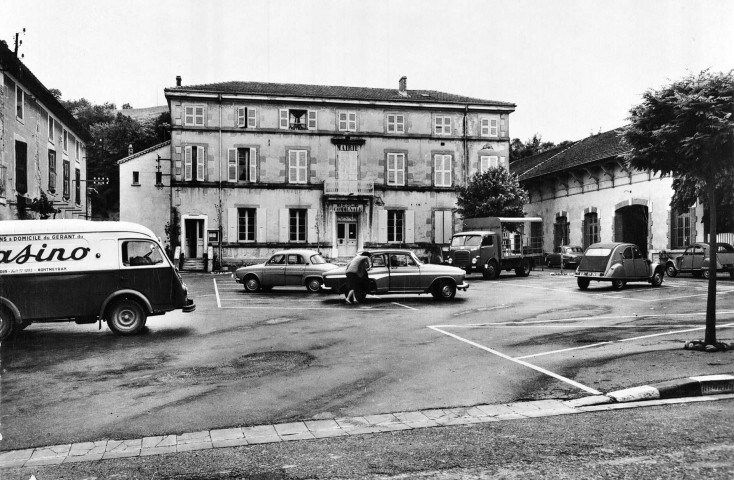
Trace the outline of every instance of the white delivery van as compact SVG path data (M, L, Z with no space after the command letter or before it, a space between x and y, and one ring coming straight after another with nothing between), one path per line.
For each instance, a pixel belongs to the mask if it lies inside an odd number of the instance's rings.
M177 270L170 261L152 231L140 225L126 222L96 222L79 220L0 221L0 341L16 330L20 330L35 322L72 321L81 324L105 320L113 332L120 335L130 335L139 332L144 326L148 317L179 309L189 313L195 310L195 304L187 295L187 290Z

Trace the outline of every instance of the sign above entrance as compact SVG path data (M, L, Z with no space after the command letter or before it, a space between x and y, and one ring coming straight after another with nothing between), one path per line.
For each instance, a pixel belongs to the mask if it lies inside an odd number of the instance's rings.
M339 213L362 213L364 210L364 205L358 204L351 204L337 203L332 206L333 211Z
M340 151L359 151L359 145L351 144L338 144L337 146L337 150Z

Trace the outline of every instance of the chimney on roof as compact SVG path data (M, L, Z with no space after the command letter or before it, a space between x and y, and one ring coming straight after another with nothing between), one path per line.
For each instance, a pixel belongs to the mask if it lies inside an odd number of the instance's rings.
M181 86L182 82L182 78L179 74L177 77L176 75L176 86L179 87Z
M129 144L128 149L128 156L129 156L133 155L134 151L133 150L133 145L131 144Z
M407 78L406 76L402 76L399 81L399 94L405 96L407 96Z

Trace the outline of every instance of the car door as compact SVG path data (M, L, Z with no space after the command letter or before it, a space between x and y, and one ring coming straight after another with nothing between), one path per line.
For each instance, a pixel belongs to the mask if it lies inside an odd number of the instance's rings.
M120 288L138 291L146 297L154 309L162 309L168 307L172 304L172 292L173 270L169 262L165 260L164 255L156 243L147 240L131 239L120 240L121 252L121 267L119 271Z
M265 286L281 286L285 284L286 254L274 254L263 267L263 270L261 278L261 284Z
M647 260L642 256L640 249L636 246L632 247L633 256L634 272L634 276L640 278L646 278L649 276Z
M411 255L404 253L389 253L390 283L390 292L399 292L420 291L420 268L413 259Z
M622 255L622 263L624 270L623 278L630 278L635 277L635 268L633 252L631 245L624 248Z
M371 255L371 266L368 272L369 281L374 283L377 293L384 293L388 291L390 287L390 272L385 259L385 255L381 254Z
M680 262L679 269L683 272L689 272L693 269L694 250L694 246L690 246L685 249Z
M306 265L304 257L299 254L287 254L287 263L285 269L285 285L292 286L299 286L303 284L303 278Z
M703 266L704 259L708 256L704 254L710 253L707 251L705 252L703 248L699 245L695 245L693 253L693 257L692 270L696 271L700 270Z

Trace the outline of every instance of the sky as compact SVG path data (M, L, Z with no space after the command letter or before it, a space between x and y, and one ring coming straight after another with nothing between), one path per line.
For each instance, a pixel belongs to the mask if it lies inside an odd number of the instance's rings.
M537 133L546 141L576 140L625 125L630 109L641 101L643 93L704 69L727 72L734 68L734 0L518 0L488 1L314 0L3 0L0 36L12 49L16 32L21 32L23 61L47 88L59 88L64 99L86 98L95 103L130 104L136 108L167 104L162 90L175 85L175 76L182 75L184 85L233 81L250 81L397 88L400 77L407 76L408 89L436 90L478 98L516 103L517 109L510 117L510 136L525 141Z

